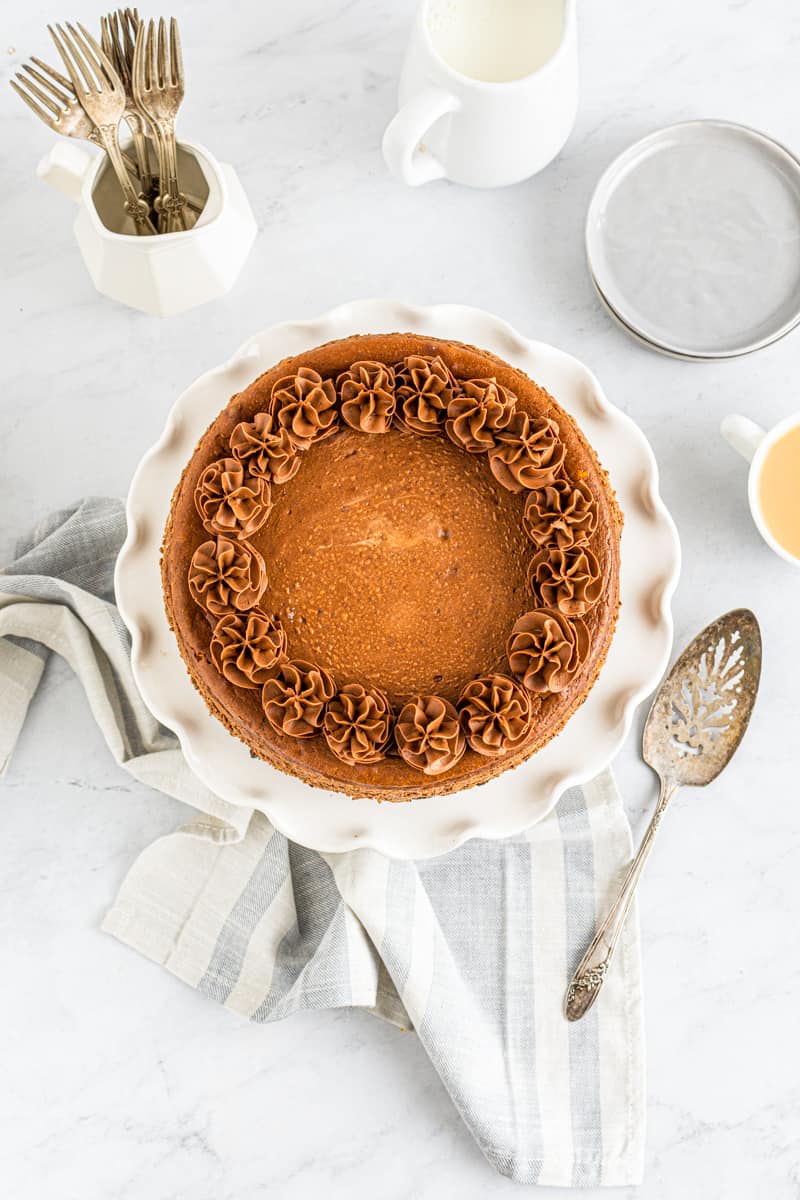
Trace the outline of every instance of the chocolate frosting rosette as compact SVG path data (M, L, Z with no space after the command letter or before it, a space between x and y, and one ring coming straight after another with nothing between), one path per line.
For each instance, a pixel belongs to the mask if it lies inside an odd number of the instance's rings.
M500 432L508 427L515 413L516 397L493 378L467 380L462 385L460 392L449 404L446 425L447 434L455 444L470 453L483 453L497 449Z
M564 550L546 545L533 557L529 565L528 577L531 590L544 607L555 608L569 616L582 616L590 610L600 597L603 586L599 563L593 552L584 546L574 546Z
M428 436L439 433L444 426L449 405L459 391L459 385L449 368L440 356L423 356L411 355L395 366L396 394L396 421L409 431L422 436Z
M220 618L214 630L210 646L212 659L217 669L233 685L249 689L256 689L265 683L286 651L287 641L286 634L279 621L256 607L246 612L227 613Z
M331 751L342 761L351 765L364 765L378 762L384 758L392 730L392 712L385 694L377 688L366 688L357 682L345 686L328 704L325 715L323 728L326 741Z
M238 423L230 436L230 449L233 456L245 464L250 475L260 476L277 484L287 483L300 469L301 460L298 449L288 430L282 427L276 417L268 412L257 412L251 421Z
M192 557L188 578L189 590L196 603L216 617L233 610L244 611L256 606L267 585L266 565L260 554L246 542L233 540L223 535L219 535L214 539L201 544Z
M395 379L393 367L381 363L368 361L355 362L336 379L341 399L341 413L343 421L352 428L366 433L379 434L388 432L395 412Z
M406 704L399 714L395 728L395 741L401 757L410 765L428 775L442 774L457 764L465 752L466 742L460 726L458 713L450 702L438 696L419 697Z
M270 484L264 476L248 476L241 462L234 458L225 458L211 463L201 475L195 490L195 505L207 531L240 539L250 537L264 525L272 507Z
M514 681L506 676L495 674L471 681L462 692L459 702L461 725L470 748L486 757L501 757L522 744L531 730L532 707L529 695Z
M559 437L559 425L551 419L544 417L530 417L527 413L517 412L512 418L507 427L498 433L497 446L490 451L490 468L497 481L508 490L514 492L542 487L555 481L563 465L566 449Z
M537 693L559 693L568 686L588 653L590 642L587 628L582 620L568 618L557 609L537 609L524 614L514 625L508 644L508 660L512 672L528 690Z
M306 449L314 443L335 433L338 422L335 387L331 380L325 380L312 368L300 367L295 374L281 379L274 384L271 395L271 411L277 418L279 426L286 430L295 446L300 449Z
M312 737L320 730L323 721L325 706L335 693L335 685L330 675L317 665L303 660L282 660L277 667L276 672L264 685L262 692L262 705L266 716L275 730L290 737L302 739Z
M597 509L590 487L583 481L563 477L556 479L553 483L529 492L526 499L523 525L530 539L540 548L550 545L563 549L586 544L595 530L597 521Z

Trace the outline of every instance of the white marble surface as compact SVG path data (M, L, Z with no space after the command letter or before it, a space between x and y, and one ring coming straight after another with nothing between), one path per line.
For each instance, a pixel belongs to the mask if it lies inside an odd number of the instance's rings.
M409 192L388 177L377 147L392 104L411 0L312 0L182 3L172 7L182 17L189 91L181 128L238 167L259 221L260 236L239 286L226 300L163 323L123 309L94 294L71 237L69 203L35 182L34 165L51 140L4 85L0 227L4 284L0 298L4 377L0 416L0 555L6 560L17 528L85 493L122 493L139 456L158 434L177 388L230 353L250 331L287 316L310 316L354 295L389 294L419 302L455 300L487 306L529 334L564 347L592 365L611 398L639 422L653 443L684 546L684 570L674 609L679 643L729 606L750 605L762 621L766 648L762 694L750 732L731 771L705 794L684 795L667 821L641 891L647 1002L649 1130L645 1200L796 1198L800 1193L797 924L800 911L797 678L800 670L800 577L763 547L746 512L743 466L717 436L720 416L738 409L769 423L797 406L800 332L752 358L716 366L682 364L648 353L612 326L592 293L583 258L582 223L593 184L609 160L629 142L659 125L691 117L720 116L760 126L790 146L800 147L797 83L800 9L792 0L589 0L580 6L583 81L578 126L558 163L529 183L498 193L475 193L440 184ZM270 1027L248 1027L98 931L99 922L135 853L181 820L181 806L143 788L114 766L66 668L51 664L0 796L0 1171L8 1200L151 1200L256 1197L485 1197L510 1194L515 1186L491 1173L465 1131L416 1040L357 1012L310 1014ZM29 53L52 57L43 25L59 13L39 0L3 7L2 75ZM653 785L632 738L617 768L637 828L653 802ZM94 19L95 6L76 1L67 15Z

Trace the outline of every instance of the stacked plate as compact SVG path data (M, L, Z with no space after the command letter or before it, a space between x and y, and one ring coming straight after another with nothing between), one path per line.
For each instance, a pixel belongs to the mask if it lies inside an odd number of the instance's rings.
M800 323L800 161L781 145L759 132L737 124L711 120L685 122L654 133L629 148L605 171L594 193L587 218L586 247L591 278L608 312L625 330L646 346L672 356L698 361L726 359L749 353L776 341Z

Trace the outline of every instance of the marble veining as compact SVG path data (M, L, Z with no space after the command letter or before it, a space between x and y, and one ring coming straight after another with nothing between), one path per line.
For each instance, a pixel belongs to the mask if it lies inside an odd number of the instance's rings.
M44 24L62 16L95 23L101 9L83 0L61 12L40 0L6 7L0 44L3 163L0 216L4 286L0 294L4 384L0 423L0 558L7 560L18 528L85 493L123 493L141 452L156 438L177 390L238 347L249 333L280 319L309 317L351 297L386 294L421 304L453 300L487 307L529 334L574 352L597 373L610 398L642 424L659 459L662 492L682 533L685 566L674 606L679 645L731 606L752 606L763 626L765 655L761 698L734 766L704 793L685 793L669 812L641 889L647 1021L649 1140L645 1200L795 1199L800 1193L800 1091L796 1033L800 972L792 957L800 901L797 736L800 629L787 613L800 602L800 577L765 548L748 517L743 464L717 435L721 415L739 409L767 426L796 407L800 333L740 362L698 366L659 358L625 337L602 312L584 267L583 220L593 184L616 153L660 124L707 115L751 124L800 149L796 72L800 9L788 0L615 3L599 0L579 6L583 93L577 127L557 163L527 184L492 194L436 184L410 192L388 177L378 147L389 116L412 0L297 0L291 5L174 0L183 33L189 89L180 128L238 169L261 233L236 290L224 300L164 322L123 309L95 294L72 242L70 203L35 180L35 165L52 138L25 110L5 83L24 55L52 56ZM467 1200L513 1194L515 1186L493 1174L468 1136L416 1040L359 1012L305 1014L274 1026L248 1027L97 930L99 923L135 853L185 818L182 806L145 789L115 767L66 667L52 662L0 795L3 835L0 839L0 1171L8 1200L210 1200L460 1196ZM634 826L640 833L655 800L655 783L631 739L616 768Z

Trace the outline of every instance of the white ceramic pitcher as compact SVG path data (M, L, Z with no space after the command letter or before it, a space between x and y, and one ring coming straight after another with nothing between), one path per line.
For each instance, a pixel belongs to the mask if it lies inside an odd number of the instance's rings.
M232 288L248 256L257 232L255 219L235 171L229 165L218 163L204 147L182 141L178 147L182 187L205 200L204 208L191 230L153 236L137 236L122 209L120 189L104 155L88 153L79 143L64 140L57 143L39 164L36 174L79 204L73 230L86 267L97 291L129 306L157 316L173 315L224 295Z
M539 172L557 156L572 130L577 112L578 80L575 0L421 0L401 73L399 88L400 108L384 133L383 153L390 170L405 183L414 186L441 178L481 188L515 184Z

